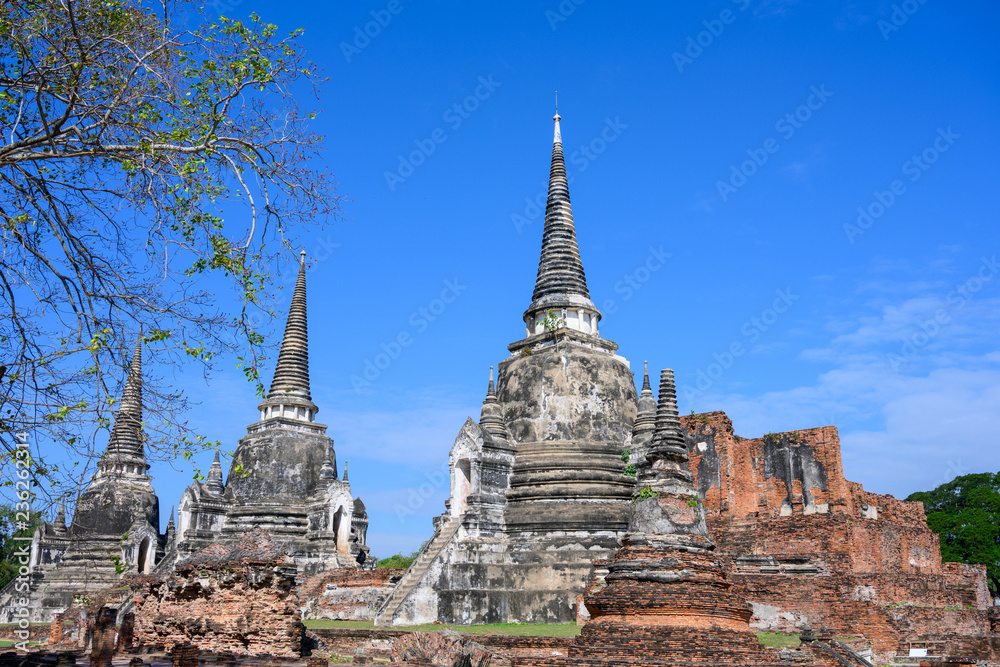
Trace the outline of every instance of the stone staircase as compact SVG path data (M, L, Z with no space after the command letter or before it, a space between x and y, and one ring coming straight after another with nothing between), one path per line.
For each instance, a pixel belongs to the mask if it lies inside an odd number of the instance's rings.
M392 592L377 612L375 622L375 626L392 626L394 618L405 600L413 589L422 579L433 562L445 547L449 544L461 525L462 517L450 517L440 528L433 538L428 542L411 565L404 574Z
M873 667L872 663L862 655L851 648L840 642L831 640L832 641L814 641L808 645L814 653L824 653L843 667Z

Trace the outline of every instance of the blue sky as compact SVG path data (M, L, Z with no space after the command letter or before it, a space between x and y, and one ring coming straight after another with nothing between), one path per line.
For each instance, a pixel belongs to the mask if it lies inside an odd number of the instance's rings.
M846 476L872 491L903 496L965 473L999 469L1000 361L1000 231L998 225L998 5L986 2L809 2L762 0L685 3L528 2L484 3L389 1L332 3L231 0L217 3L229 17L255 12L284 29L305 28L303 43L330 80L310 105L322 110L315 128L326 137L325 160L347 198L344 219L306 237L313 397L371 517L369 542L378 557L415 550L432 532L431 517L444 511L447 453L466 416L478 417L489 368L507 356L506 345L520 338L537 267L557 89L579 243L592 297L604 313L602 331L641 374L642 360L677 371L682 411L726 410L742 436L832 424L840 428ZM205 383L193 369L178 380L200 404L190 422L231 450L256 416L256 397L232 363ZM157 462L152 471L165 516L190 478L190 470ZM363 387L354 382L401 333L413 340ZM446 289L453 302L436 303Z

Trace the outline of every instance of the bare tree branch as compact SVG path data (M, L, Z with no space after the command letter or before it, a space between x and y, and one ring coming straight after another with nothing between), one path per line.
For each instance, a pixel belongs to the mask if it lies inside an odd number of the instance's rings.
M187 0L6 0L0 6L0 366L0 470L9 463L13 433L26 430L61 447L35 461L36 477L47 480L51 497L69 494L86 480L110 426L131 350L141 331L150 363L195 362L208 372L219 353L236 352L246 377L261 390L258 367L268 348L260 328L271 324L270 280L277 263L289 255L290 233L338 214L340 200L317 162L320 140L307 127L312 114L300 112L294 96L321 83L296 40L300 31L285 35L253 14L248 21L206 19ZM154 374L146 378L148 455L170 458L205 443L183 421L186 399Z

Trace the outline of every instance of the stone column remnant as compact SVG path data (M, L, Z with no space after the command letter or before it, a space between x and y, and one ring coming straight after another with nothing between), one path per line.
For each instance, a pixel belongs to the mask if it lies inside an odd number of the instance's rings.
M111 607L104 607L99 610L94 623L93 638L90 667L111 667L115 649L116 624L117 610Z

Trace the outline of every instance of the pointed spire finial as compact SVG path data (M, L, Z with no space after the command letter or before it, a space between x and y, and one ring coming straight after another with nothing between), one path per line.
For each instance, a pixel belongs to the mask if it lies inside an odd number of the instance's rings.
M343 477L343 481L344 483L348 483L349 482L348 473L348 463L345 459L345 468Z
M63 534L67 532L67 529L65 517L65 497L61 501L59 509L54 522L54 529L57 534Z
M502 411L502 406L496 394L493 375L493 368L491 365L490 370L487 394L483 404L479 423L482 429L493 436L494 440L499 439L507 440L507 433Z
M644 372L642 388L638 399L636 419L633 426L631 451L633 455L632 461L639 465L646 465L646 450L652 438L655 429L657 404L651 388L648 369L648 362L644 361Z
M268 398L291 396L311 400L309 376L307 319L305 268L305 250L300 253L299 271L288 314L285 331L269 393Z
M168 523L166 527L166 536L168 544L174 541L176 537L176 529L174 521L174 508L172 505L170 512Z
M688 468L689 457L679 419L673 371L665 368L662 372L655 420L655 428L645 454L646 463L640 467L637 476L637 485L651 485L654 490L667 494L691 496L696 493L693 483L693 477Z
M555 114L555 135L552 158L541 255L533 298L536 302L544 297L578 295L589 300L589 293L577 243L561 141L560 116Z
M561 135L560 116L557 111L554 117L554 137L540 260L531 304L523 316L529 336L545 332L541 322L552 309L558 316L565 308L567 313L562 315L564 326L588 334L597 335L597 323L601 316L591 300L577 242L564 159Z
M223 473L220 459L219 446L217 443L213 462L206 478L206 486L211 492L221 496L225 490L223 479Z
M100 466L105 473L115 470L121 472L144 475L149 467L145 460L142 441L142 348L143 336L139 333L126 381L115 418L105 455L101 459Z

